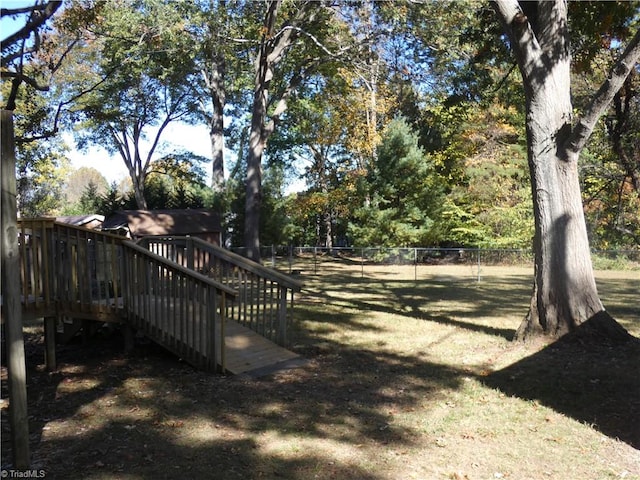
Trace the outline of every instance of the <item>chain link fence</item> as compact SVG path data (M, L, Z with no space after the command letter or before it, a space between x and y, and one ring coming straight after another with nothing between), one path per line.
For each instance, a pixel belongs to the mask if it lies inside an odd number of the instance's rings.
M408 267L412 267L414 279L418 278L421 270L429 266L454 266L465 267L476 276L479 282L484 267L503 266L533 267L533 251L523 249L434 248L336 247L332 248L314 247L266 246L261 248L261 255L263 264L290 274L296 274L301 272L318 274L331 265L342 264L352 267L359 267L362 277L366 277L367 269L377 266L402 267L406 272ZM640 250L600 250L591 252L594 268L600 270L640 270ZM238 253L243 254L243 248L233 248Z

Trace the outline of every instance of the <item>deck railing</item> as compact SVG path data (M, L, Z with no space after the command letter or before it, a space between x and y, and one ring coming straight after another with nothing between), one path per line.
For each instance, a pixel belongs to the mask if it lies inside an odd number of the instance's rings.
M192 364L208 370L214 370L217 363L225 368L224 341L224 326L227 312L233 309L236 293L232 288L149 251L122 237L56 222L52 219L22 219L18 221L19 237L22 303L24 315L34 317L67 317L108 321L127 321Z
M117 301L122 297L120 266L124 238L84 228L58 223L52 219L41 218L18 220L22 301L24 313L31 316L61 315L76 316L81 314L83 318L109 321L116 315L120 306Z
M287 333L291 326L294 294L302 289L302 283L288 276L275 271L227 250L194 237L146 237L138 241L140 245L159 255L216 280L238 292L238 302L226 308L228 317L283 346L287 346Z
M124 310L129 320L137 329L194 365L205 370L215 370L218 363L225 372L225 328L228 306L233 305L236 291L214 280L153 253L146 249L131 242L125 242L126 247L123 251L123 298Z

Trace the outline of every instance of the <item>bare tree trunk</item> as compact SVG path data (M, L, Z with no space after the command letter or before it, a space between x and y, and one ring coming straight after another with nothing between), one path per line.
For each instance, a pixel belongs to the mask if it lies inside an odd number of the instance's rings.
M263 140L263 131L266 114L268 87L268 82L272 74L268 64L267 54L267 40L272 31L279 2L272 2L269 7L265 22L264 31L260 48L256 62L256 70L251 125L249 137L249 149L247 157L247 164L246 185L244 239L245 254L248 258L256 261L260 260L259 238L261 198L262 192L262 177L261 162L264 149Z
M147 210L148 206L145 196L144 187L144 183L147 175L138 175L134 170L133 173L130 169L130 177L132 180L132 184L137 207L142 210Z
M262 130L266 113L266 105L261 101L262 91L258 90L255 94L249 143L249 149L247 157L246 194L244 244L247 258L260 262L260 243L259 238L260 212L262 196L262 168L261 164L264 147Z
M297 66L286 81L284 87L274 96L270 90L275 67L280 64L290 48L294 45L300 34L300 25L313 21L321 5L308 0L295 3L297 11L294 16L286 21L285 26L276 33L276 24L282 0L269 0L263 24L261 41L255 63L255 78L251 127L247 160L246 198L244 239L247 257L256 261L260 260L259 246L260 212L262 200L261 167L262 157L269 137L275 130L277 121L287 109L287 101L300 84L321 62L321 57L314 58Z
M277 15L281 0L269 2L268 10L265 17L262 40L256 61L256 67L252 112L251 127L249 137L249 148L247 159L244 245L246 257L255 261L260 261L260 242L259 238L260 222L260 212L262 197L262 169L261 164L267 135L265 129L270 81L274 75L269 57L272 46L268 45L274 32Z
M518 332L518 337L525 338L533 334L543 333L553 336L559 336L570 331L603 309L597 290L593 273L579 186L577 163L577 156L559 157L556 142L566 141L568 131L564 124L568 111L562 107L561 94L557 91L558 102L553 104L541 103L534 97L530 103L527 137L529 145L529 162L531 174L535 224L534 248L535 256L535 284L530 313ZM548 88L555 88L552 81Z
M212 188L215 193L221 193L224 188L224 131L223 116L222 112L214 111L211 123L210 135L212 150Z
M528 159L531 176L535 226L534 246L535 258L534 288L529 313L517 331L517 338L524 339L543 334L556 338L566 333L575 332L579 326L587 325L587 330L610 338L627 339L629 334L606 313L598 295L591 259L578 176L578 158L597 121L630 71L616 65L608 81L596 94L580 121L573 125L573 112L570 94L570 60L566 2L559 0L552 2L532 2L523 4L526 14L516 0L499 0L495 2L497 12L504 23L512 44L522 75L526 98ZM633 64L640 53L632 53Z
M210 129L210 136L212 152L212 188L215 193L222 193L224 186L224 110L226 100L225 80L226 64L224 54L220 52L214 52L212 56L208 72L202 71L202 75L208 90L211 102L212 110L211 116L207 116Z
M328 210L323 213L323 218L325 226L325 244L326 248L331 249L333 248L333 242L332 221L332 217L331 212Z

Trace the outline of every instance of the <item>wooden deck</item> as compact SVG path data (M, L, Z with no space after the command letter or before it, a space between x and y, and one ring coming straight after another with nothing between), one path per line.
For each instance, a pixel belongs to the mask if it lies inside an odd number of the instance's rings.
M201 354L201 358L192 363L196 366L212 364L209 357L215 355L217 365L221 366L225 372L236 375L241 374L254 377L262 376L279 370L296 367L306 363L303 358L287 349L280 346L256 332L228 318L224 320L224 344L220 343L223 336L221 317L215 314L215 336L207 341L199 332L209 330L201 323L202 319L194 314L192 305L182 306L173 304L173 299L150 295L141 295L129 308L129 313L135 314L135 318L130 317L132 323L158 344L189 361L197 354ZM189 318L188 324L182 325L178 317Z
M279 370L298 366L304 363L304 359L298 355L272 342L255 332L232 321L226 321L225 330L226 370L233 374L243 374L251 376L261 376Z
M304 363L301 357L285 348L293 303L293 292L300 290L301 284L295 280L217 247L189 237L167 237L140 245L118 236L67 225L48 219L22 219L19 223L20 294L13 295L22 302L22 317L45 318L48 356L55 359L55 323L61 319L92 320L102 322L119 322L132 327L194 366L209 371L218 371L255 376Z

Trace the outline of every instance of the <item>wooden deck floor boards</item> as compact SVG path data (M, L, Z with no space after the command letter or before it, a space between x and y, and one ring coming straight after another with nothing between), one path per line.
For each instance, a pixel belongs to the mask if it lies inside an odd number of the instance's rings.
M274 343L255 332L232 321L227 320L225 327L225 335L226 367L229 372L235 374L240 374L263 368L294 359L300 358L298 355Z

